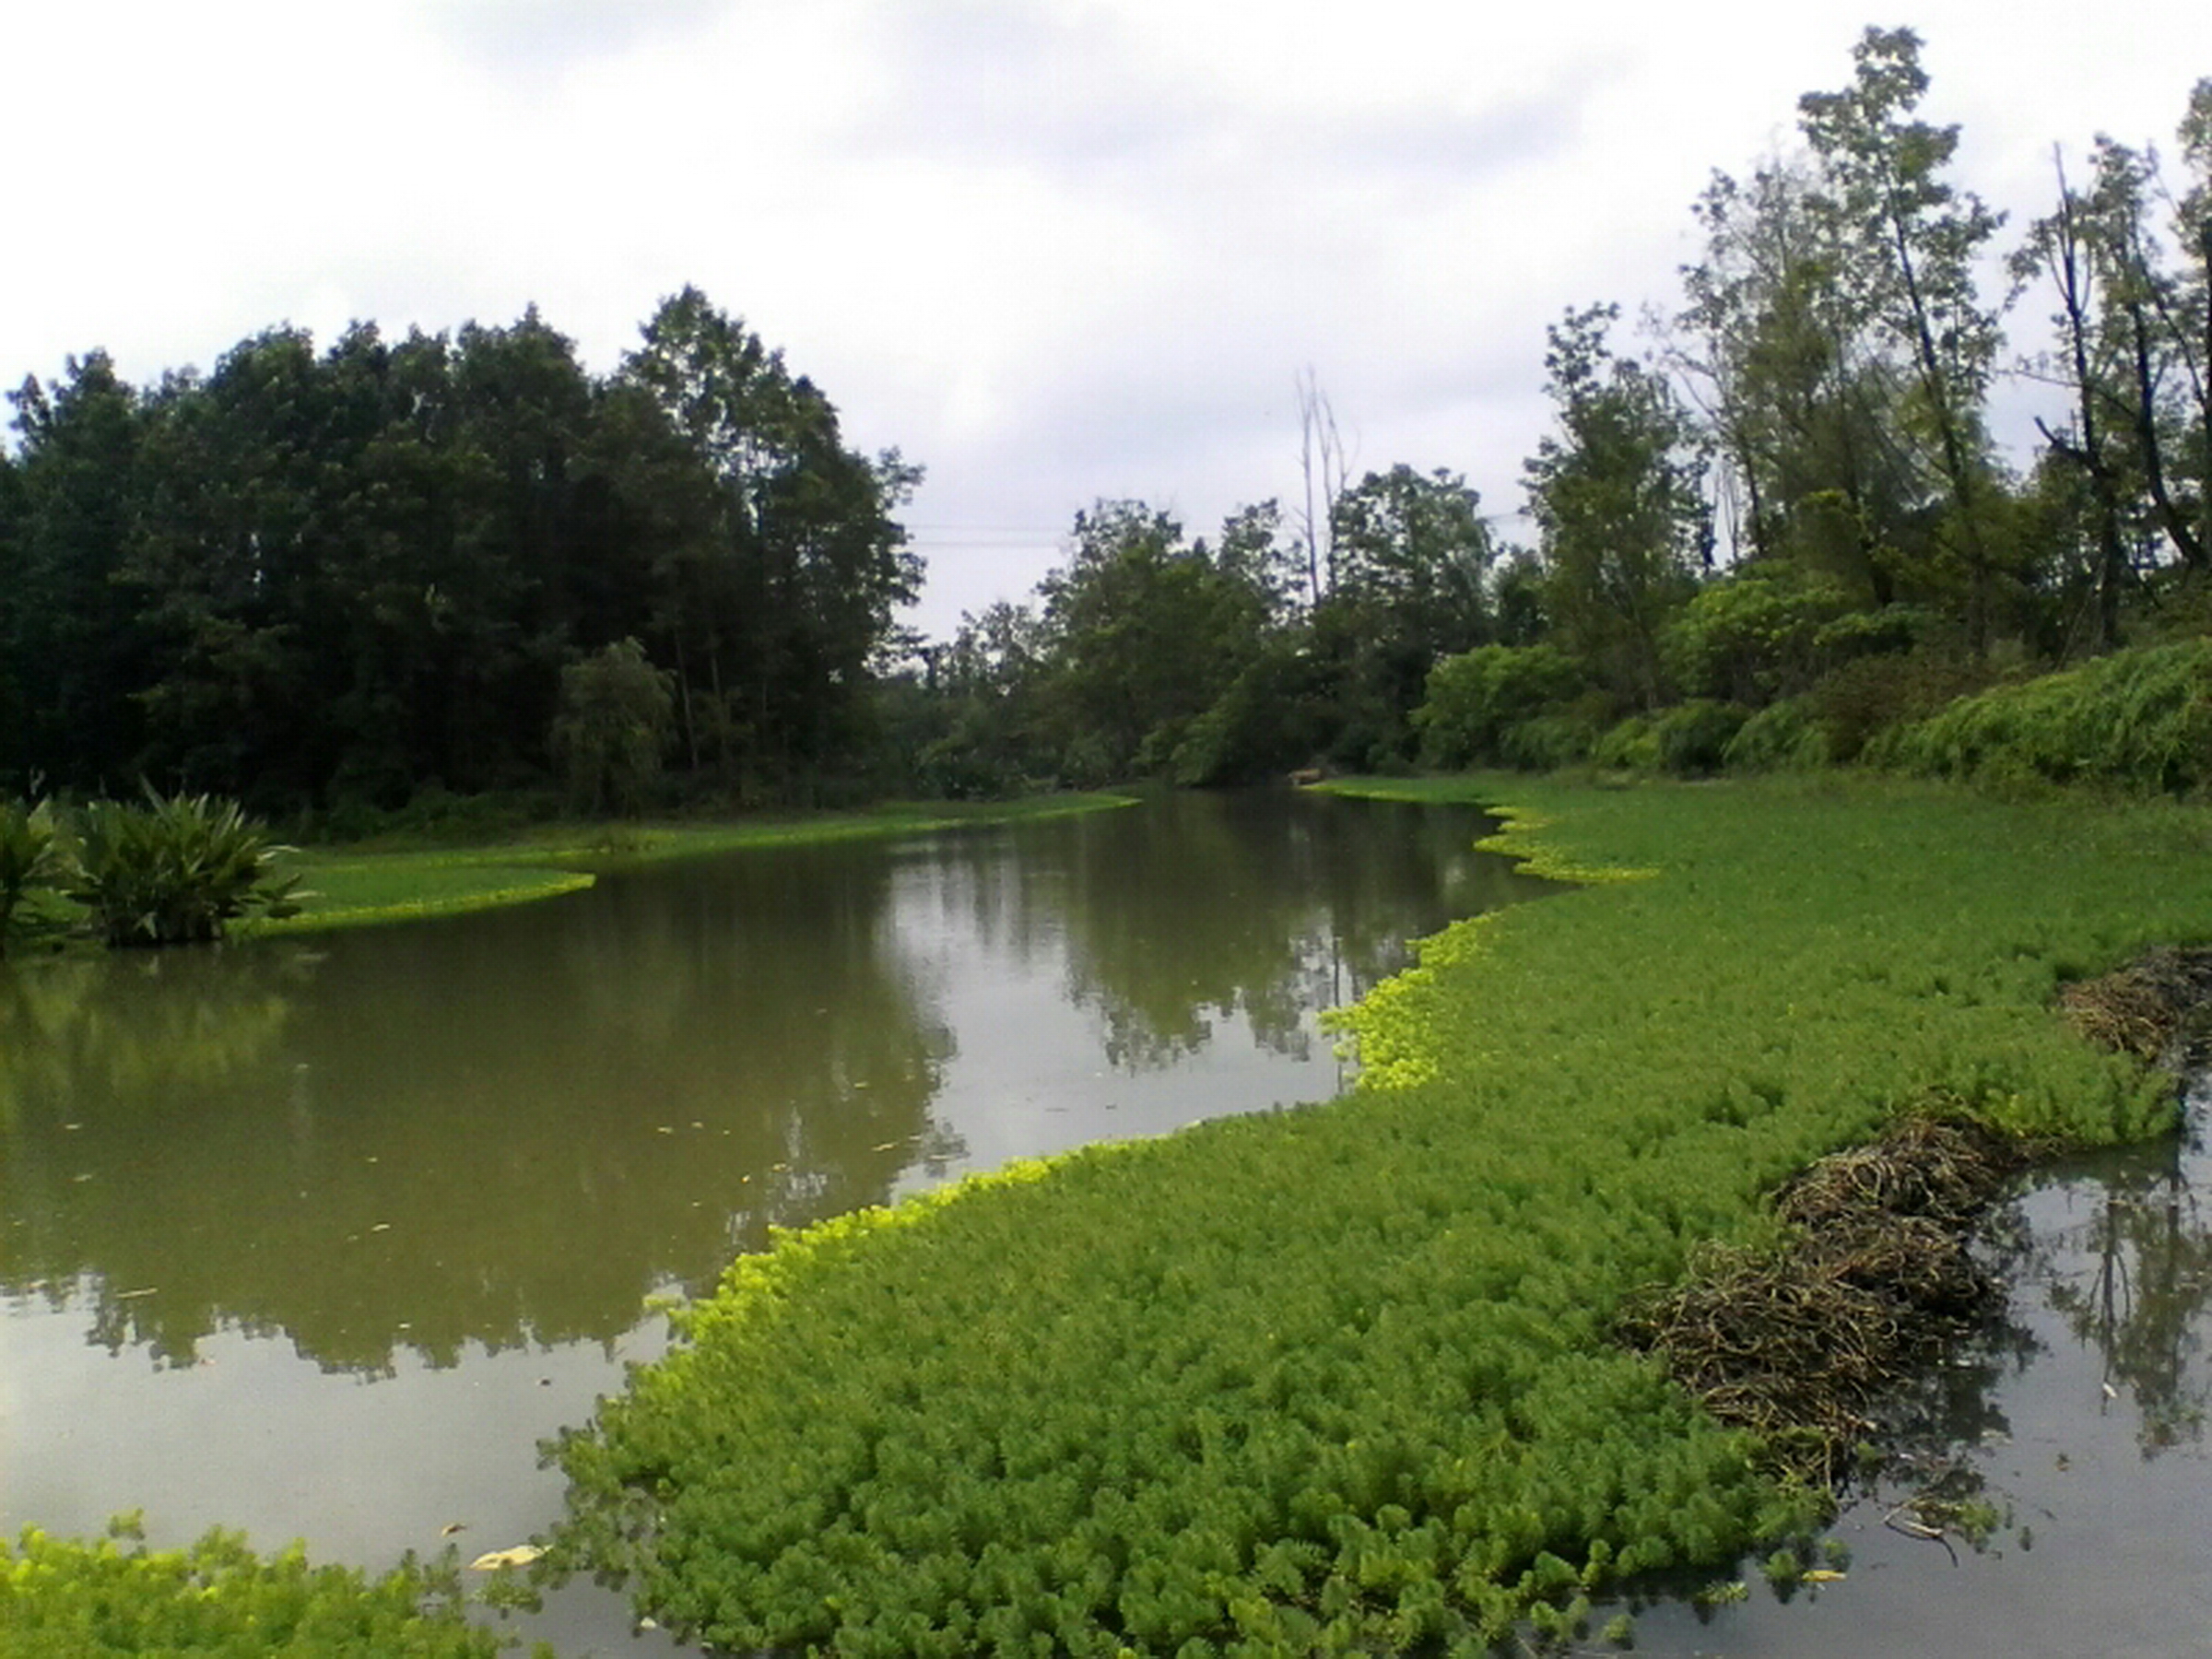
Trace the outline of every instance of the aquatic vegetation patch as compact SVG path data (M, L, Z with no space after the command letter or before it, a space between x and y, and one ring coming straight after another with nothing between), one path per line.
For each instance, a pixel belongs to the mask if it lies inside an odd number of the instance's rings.
M468 1624L459 1574L451 1561L429 1565L410 1557L379 1578L339 1566L312 1567L298 1545L266 1558L254 1553L239 1535L216 1530L182 1550L146 1548L133 1517L124 1517L97 1542L59 1539L29 1528L14 1543L0 1538L0 1657L117 1656L293 1654L311 1659L488 1659L513 1645L493 1632Z
M1513 841L1560 867L1636 872L1449 930L1343 1023L1367 1070L1342 1100L1072 1155L780 1239L677 1321L686 1341L557 1446L572 1500L554 1562L629 1574L639 1606L720 1648L871 1653L1477 1651L1518 1628L1572 1629L1592 1588L1649 1570L1718 1572L1811 1522L1825 1495L1777 1471L1771 1435L1723 1423L1653 1356L1614 1339L1632 1297L1681 1280L1702 1252L1770 1246L1783 1234L1771 1196L1820 1156L1866 1142L1902 1110L1933 1099L2000 1131L2106 1143L2171 1127L2171 1092L2136 1061L2086 1045L2052 1013L2057 986L2171 939L2212 939L2212 849L2202 815L2173 806L2030 806L1882 781L1592 789L1510 779ZM1393 783L1397 797L1496 799L1494 780Z

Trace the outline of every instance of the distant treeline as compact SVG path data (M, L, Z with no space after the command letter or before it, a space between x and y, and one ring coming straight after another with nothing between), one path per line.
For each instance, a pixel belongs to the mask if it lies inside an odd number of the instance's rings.
M1966 693L2116 647L2206 632L2212 551L2212 77L2197 83L2179 128L2178 164L2099 136L2080 179L2057 170L2051 213L2012 232L1950 173L1959 134L1917 117L1927 85L1913 33L1871 29L1858 42L1851 85L1798 101L1803 146L1739 179L1718 173L1693 210L1704 242L1675 314L1649 318L1647 353L1622 353L1611 304L1572 309L1547 334L1552 429L1524 468L1535 547L1502 544L1460 475L1400 466L1349 481L1319 389L1303 385L1304 500L1243 510L1209 547L1141 503L1104 503L1077 518L1071 558L1030 604L975 616L928 668L949 719L927 756L946 788L1000 788L1018 776L1090 782L1140 771L1212 782L1318 763L1367 771L1409 766L1605 764L1696 771L1849 761ZM2063 405L2025 477L2008 467L1988 429L1992 386L2007 373L2055 388ZM2020 290L2049 302L2048 331L2025 358L2007 348L2001 319ZM2156 704L2178 709L2202 657L2159 658ZM2046 776L2099 774L2100 760L2035 751L2010 763ZM1951 771L1927 744L1890 738L1871 758ZM2147 761L2128 782L2194 787L2205 769ZM1984 291L2005 253L2016 293Z
M321 355L290 329L244 341L208 373L134 390L96 353L16 394L18 451L0 457L0 788L156 785L229 792L264 809L394 807L422 793L567 785L578 805L988 794L1149 777L1214 784L1322 767L1619 764L1692 771L1885 759L1930 765L1934 748L1890 736L1970 693L2120 647L2212 632L2212 76L2190 95L2174 161L2099 136L2079 179L2057 168L2051 212L2013 232L1951 173L1959 133L1918 118L1927 82L1911 30L1866 31L1848 87L1798 100L1802 145L1739 179L1718 173L1693 209L1704 249L1638 354L1616 344L1618 306L1571 308L1547 335L1552 427L1524 467L1535 547L1503 542L1461 473L1401 465L1352 478L1326 396L1310 375L1300 384L1300 498L1240 508L1209 542L1144 502L1103 500L1076 515L1065 560L1026 603L994 605L938 642L892 626L922 574L894 514L920 476L897 455L852 453L823 394L693 289L666 301L615 375L595 380L533 312L513 326L389 342L359 324ZM2063 406L2023 475L1990 434L1992 388L2006 374L2046 383ZM2025 291L2048 302L2047 333L2024 357L2006 341L2003 313ZM2162 658L2160 708L2194 683L2194 657ZM1985 292L2005 254L2015 291Z
M831 403L745 328L689 288L663 304L615 375L596 379L534 309L513 324L392 341L359 324L320 355L303 332L276 328L238 344L205 376L187 371L137 389L100 352L72 359L59 383L27 382L12 395L19 445L0 456L0 787L93 791L149 781L228 793L266 810L345 803L395 806L428 786L469 792L545 782L563 666L630 638L667 670L673 693L665 739L688 770L736 792L788 795L850 762L868 719L868 665L921 571L892 513L919 477L892 452L869 458L845 446Z

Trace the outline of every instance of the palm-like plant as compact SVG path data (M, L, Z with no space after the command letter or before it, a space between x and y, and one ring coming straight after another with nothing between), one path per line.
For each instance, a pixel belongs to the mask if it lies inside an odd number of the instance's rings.
M220 938L228 923L251 912L276 918L297 913L297 879L275 875L274 861L288 849L273 845L236 804L203 794L163 797L148 787L146 806L104 801L90 804L77 816L75 868L65 892L89 912L88 926L112 946L148 946Z

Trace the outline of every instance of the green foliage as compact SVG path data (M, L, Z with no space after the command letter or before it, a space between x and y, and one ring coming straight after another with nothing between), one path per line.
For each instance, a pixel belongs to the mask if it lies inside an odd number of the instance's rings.
M1018 1166L932 1196L782 1236L677 1320L686 1340L558 1447L573 1506L555 1552L571 1566L628 1569L640 1606L721 1648L880 1653L1426 1651L1502 1641L1521 1620L1571 1629L1591 1589L1649 1570L1733 1574L1744 1551L1794 1538L1818 1503L1761 1476L1754 1441L1706 1420L1648 1364L1607 1341L1608 1317L1634 1287L1675 1279L1701 1241L1756 1238L1762 1196L1815 1156L1864 1138L1892 1112L1940 1094L2010 1129L2102 1141L2158 1132L2174 1120L2164 1085L2073 1040L2047 1010L2060 979L2126 959L2152 940L2212 938L2212 867L2198 822L2171 808L2022 807L1923 786L1819 783L1580 790L1532 781L1409 780L1377 791L1407 799L1512 798L1511 849L1541 853L1548 868L1651 871L1454 925L1346 1018L1361 1083L1343 1100Z
M1749 773L1814 770L1828 763L1827 736L1802 700L1787 700L1771 704L1750 716L1728 741L1721 758L1724 771Z
M1653 722L1661 768L1676 777L1701 777L1721 770L1727 747L1748 719L1748 711L1738 705L1698 698L1664 711Z
M1505 734L1571 698L1583 686L1582 669L1563 652L1548 643L1520 646L1487 645L1441 660L1428 676L1426 701L1413 713L1413 724L1421 735L1423 763L1452 769L1505 760Z
M1675 682L1691 696L1721 698L1756 705L1805 689L1824 667L1821 648L1825 628L1843 612L1847 600L1839 588L1825 581L1798 579L1791 567L1754 568L1702 586L1669 626L1664 647Z
M1863 656L1844 663L1818 681L1805 697L1805 709L1821 730L1827 759L1837 763L1853 762L1880 733L1932 714L1990 683L1992 669L1938 645L1925 645L1899 655Z
M552 728L552 749L567 773L572 799L586 811L598 812L611 807L633 815L642 807L646 790L657 776L673 729L675 677L652 665L637 640L625 639L562 669L559 708Z
M214 1530L186 1549L149 1550L139 1540L134 1517L112 1524L109 1538L94 1542L57 1539L29 1528L12 1544L0 1538L0 1657L48 1659L51 1655L158 1659L171 1655L293 1655L300 1659L488 1659L511 1644L465 1618L465 1595L451 1551L441 1563L424 1564L411 1555L378 1579L341 1566L310 1567L300 1545L266 1558L256 1556L239 1535Z
M1649 708L1663 700L1665 690L1660 642L1668 615L1693 594L1690 571L1712 554L1711 512L1702 488L1704 461L1699 431L1662 373L1612 353L1606 336L1619 308L1596 305L1571 312L1548 329L1546 362L1558 429L1525 465L1526 486L1549 577L1547 606L1564 644L1625 706Z
M163 797L147 788L146 806L98 800L76 814L73 865L65 885L67 897L87 908L88 928L112 946L154 946L218 940L229 922L253 914L278 919L297 913L296 881L273 868L280 853L234 802L218 801L204 794Z
M35 891L53 887L61 871L62 853L50 804L42 801L34 806L14 802L0 802L0 955L5 953L6 939L18 924L18 914L26 898Z
M1684 778L1707 776L1722 769L1728 746L1748 719L1748 712L1740 706L1706 700L1691 700L1652 714L1632 716L1606 732L1592 747L1591 759L1597 765L1627 771L1665 773Z
M2195 794L2212 782L2212 639L2116 653L2076 668L1964 698L1926 720L1894 730L1868 750L1871 762L1917 773L1999 783L2030 780L2055 784L2088 783L2131 793Z

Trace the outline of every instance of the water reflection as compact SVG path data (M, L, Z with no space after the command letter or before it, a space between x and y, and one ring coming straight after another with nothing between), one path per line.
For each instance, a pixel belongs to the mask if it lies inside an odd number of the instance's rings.
M1888 1406L1880 1439L1898 1454L1853 1497L1835 1528L1852 1554L1849 1580L1809 1594L1769 1595L1758 1580L1748 1603L1712 1614L1679 1604L1653 1607L1638 1620L1638 1649L1661 1655L1725 1651L1809 1656L1849 1651L2163 1653L2201 1649L2201 1585L2212 1571L2212 1537L2202 1526L2212 1309L2212 1159L2202 1141L2212 1094L2201 1079L2191 1096L2192 1137L2075 1159L2038 1172L1987 1238L2014 1291L2005 1313ZM1945 1539L1906 1535L1916 1523L1944 1529Z
M1479 823L1471 813L1277 798L1182 797L1124 812L896 846L868 842L777 850L609 877L589 894L458 922L220 950L0 965L0 1288L88 1312L93 1343L187 1367L217 1331L282 1335L325 1371L389 1377L407 1351L436 1368L526 1345L613 1344L657 1288L700 1288L769 1231L873 1203L1006 1157L1331 1092L1337 1079L1312 1017L1395 966L1405 936L1537 888L1469 851Z

